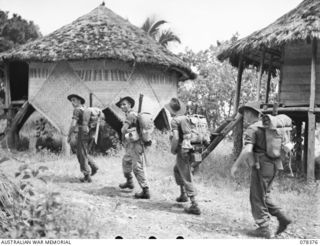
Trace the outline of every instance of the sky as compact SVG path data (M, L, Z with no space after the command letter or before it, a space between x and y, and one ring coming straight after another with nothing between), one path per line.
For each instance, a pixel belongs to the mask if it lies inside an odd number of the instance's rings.
M270 24L283 15L297 6L303 0L156 0L105 0L105 6L126 19L136 26L141 26L144 21L147 17L154 16L167 21L166 28L169 28L179 36L182 42L181 44L175 44L168 47L175 53L182 51L187 47L196 52L209 48L211 44L215 45L217 40L221 41L230 39L234 33L238 33L241 38L246 36ZM0 9L21 15L24 19L31 20L38 25L42 34L46 35L63 26L70 23L79 17L88 13L102 3L102 0L0 0Z

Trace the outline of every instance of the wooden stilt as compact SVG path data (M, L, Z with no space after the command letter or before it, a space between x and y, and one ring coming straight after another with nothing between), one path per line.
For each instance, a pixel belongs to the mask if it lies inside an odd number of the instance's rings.
M4 79L5 87L4 85L5 89L5 107L9 108L11 101L10 84L9 70L9 66L8 63L5 63L4 66Z
M265 102L267 105L269 101L270 87L271 78L272 68L272 61L273 57L271 54L270 60L268 74L267 82L266 91L266 95Z
M263 49L261 56L260 64L259 73L257 88L257 90L256 101L260 101L260 93L261 85L263 74L263 69L265 57L265 49Z
M243 56L240 56L238 67L238 72L236 89L234 101L234 111L233 115L235 116L237 113L240 101L241 84L242 80L243 70L244 72ZM242 144L243 126L243 122L241 122L234 128L233 133L233 138L234 142L233 149L233 153L235 157L238 157L242 149Z
M303 169L302 164L303 166L302 159L302 127L302 123L301 121L297 121L296 124L296 161L299 172L302 172Z
M303 174L306 174L307 169L307 165L308 149L308 119L305 123L304 134L304 143L303 160L303 170L302 168Z
M315 177L315 172L314 174L315 167L314 163L315 155L315 145L314 147L315 141L315 122L316 124L314 111L315 103L316 81L316 71L317 49L317 39L313 37L312 44L312 52L311 71L310 92L310 100L308 116L308 146L307 167L307 180L309 181L313 181Z
M315 167L314 163L315 155L315 127L316 123L315 118L315 114L311 112L308 112L308 143L307 162L307 180L310 181L314 181L315 177Z
M240 99L241 86L243 71L244 71L243 56L241 55L239 59L238 67L238 71L237 80L235 96L234 101L234 115L238 114L237 113L238 107L239 107Z

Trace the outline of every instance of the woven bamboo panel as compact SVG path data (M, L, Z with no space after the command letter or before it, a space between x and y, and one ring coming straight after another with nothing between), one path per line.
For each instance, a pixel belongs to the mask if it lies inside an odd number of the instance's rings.
M66 135L68 131L71 121L73 109L71 103L67 99L67 95L74 93L81 95L86 101L86 105L90 104L89 103L89 99L90 91L79 79L71 67L67 62L59 62L55 67L52 73L46 80L36 95L31 101L31 104L35 106L42 113L59 128L62 134ZM104 107L103 103L101 103L94 95L93 99L95 106Z
M54 63L45 63L35 62L31 62L29 65L29 82L28 95L29 99L32 99L37 93L42 86L45 80L49 77L53 70L55 65Z
M177 97L177 85L178 81L177 77L173 75L169 76L170 75L165 74L165 76L160 75L158 77L162 78L162 77L166 78L163 80L159 80L151 79L148 84L156 94L157 95L157 99L161 107L162 107L167 103L169 102L172 97ZM146 81L150 79L150 76L146 75L145 78ZM157 77L156 75L155 78L157 78Z
M142 111L151 113L154 119L156 115L160 110L162 108L158 100L158 96L156 91L154 91L148 82L142 74L138 77L135 77L135 79L133 83L131 88L138 94L143 94L144 96L143 98Z

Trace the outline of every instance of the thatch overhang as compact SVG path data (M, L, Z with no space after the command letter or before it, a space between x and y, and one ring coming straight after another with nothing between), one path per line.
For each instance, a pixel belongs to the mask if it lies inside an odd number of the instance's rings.
M30 61L51 62L69 60L112 59L141 64L155 65L160 66L166 69L177 71L181 76L181 80L194 79L195 75L191 70L189 66L178 57L167 49L163 47L150 37L141 29L131 24L131 23L104 6L100 5L89 13L77 19L70 24L66 25L50 34L44 37L11 50L0 54L0 61L10 61L14 60L30 62Z
M297 7L281 17L267 27L255 32L248 36L239 40L232 44L225 46L218 55L218 59L222 61L229 58L231 64L236 67L238 66L240 56L242 55L247 65L259 66L262 51L265 50L267 54L265 63L266 67L269 66L271 54L272 56L272 66L275 68L279 68L281 63L281 51L283 46L288 43L292 43L301 41L305 41L309 42L312 38L316 38L320 39L320 0L305 0L297 6Z

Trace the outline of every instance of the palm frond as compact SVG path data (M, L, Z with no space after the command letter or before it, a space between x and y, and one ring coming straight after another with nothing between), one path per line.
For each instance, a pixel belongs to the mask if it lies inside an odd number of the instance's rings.
M176 42L181 43L181 42L180 38L176 35L170 30L166 30L164 31L160 34L158 42L162 45L162 46L167 47L168 43L171 42Z
M149 32L150 28L152 25L152 21L150 17L148 17L143 24L141 28L143 30L147 33Z
M151 37L155 38L159 32L160 28L160 26L166 23L168 23L164 20L158 20L160 21L156 21L152 23L152 25L149 30L148 33Z

